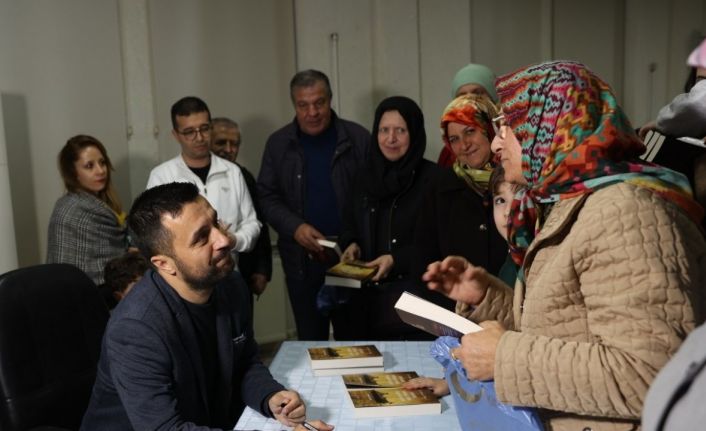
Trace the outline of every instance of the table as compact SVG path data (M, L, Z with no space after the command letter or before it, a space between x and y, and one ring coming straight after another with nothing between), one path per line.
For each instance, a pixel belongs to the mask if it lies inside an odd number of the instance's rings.
M354 418L351 404L340 376L316 377L312 374L306 349L310 347L373 344L383 353L385 371L415 371L420 375L439 378L443 376L443 369L429 354L430 342L375 342L365 341L347 342L287 341L282 344L269 368L275 379L287 387L298 391L307 406L307 417L311 419L321 419L335 426L335 431L364 431L381 430L430 431L434 430L443 431L460 430L451 395L441 398L442 415L435 415L358 419ZM235 430L254 430L273 431L287 428L275 420L266 418L247 406L236 425Z

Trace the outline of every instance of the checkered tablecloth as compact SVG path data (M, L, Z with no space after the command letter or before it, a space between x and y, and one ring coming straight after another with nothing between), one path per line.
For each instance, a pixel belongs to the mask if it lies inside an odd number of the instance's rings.
M273 376L286 387L298 391L307 405L307 418L312 419L321 419L335 426L336 431L402 430L447 431L460 430L450 395L441 399L442 415L436 415L358 419L354 418L351 402L346 394L344 385L340 376L322 377L313 376L306 351L309 347L363 344L375 344L384 355L384 366L386 371L416 371L420 376L443 377L443 369L429 354L430 342L372 342L368 341L352 342L311 342L287 341L282 344L270 367ZM246 408L235 427L236 430L257 430L270 431L288 429L275 420L266 418L250 408Z

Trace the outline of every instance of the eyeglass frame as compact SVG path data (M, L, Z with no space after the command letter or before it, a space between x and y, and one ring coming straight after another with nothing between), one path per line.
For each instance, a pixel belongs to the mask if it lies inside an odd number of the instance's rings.
M504 113L497 116L491 119L491 124L493 128L495 135L501 139L505 139L506 135L504 132L504 127L508 125L503 121L505 118ZM499 124L502 120L503 123Z
M175 131L189 141L194 141L199 133L204 138L210 135L213 129L213 125L209 122L200 126L196 128L192 128L181 131L177 130ZM189 135L193 134L193 136Z

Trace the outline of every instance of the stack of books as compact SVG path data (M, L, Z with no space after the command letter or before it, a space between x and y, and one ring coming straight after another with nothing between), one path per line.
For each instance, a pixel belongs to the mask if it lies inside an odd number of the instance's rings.
M372 373L342 376L353 407L355 418L363 418L441 414L441 405L437 397L428 389L407 390L400 387L403 383L419 376L411 370L404 372Z
M307 348L313 373L316 376L324 376L367 373L380 372L384 371L383 360L383 356L375 345L360 345L356 346L320 347Z

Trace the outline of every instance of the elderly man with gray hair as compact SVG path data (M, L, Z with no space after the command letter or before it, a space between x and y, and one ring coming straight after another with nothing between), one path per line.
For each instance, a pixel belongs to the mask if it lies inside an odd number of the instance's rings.
M278 233L278 246L283 266L299 339L306 340L327 340L329 333L329 317L317 310L316 297L323 284L326 266L308 257L322 252L318 239L339 236L344 204L349 195L354 174L362 166L370 140L370 133L358 124L339 118L331 107L332 93L328 78L324 73L314 70L307 70L296 73L290 83L290 93L296 114L293 121L273 133L267 141L258 178L258 191L265 219ZM334 337L336 324L334 315Z

